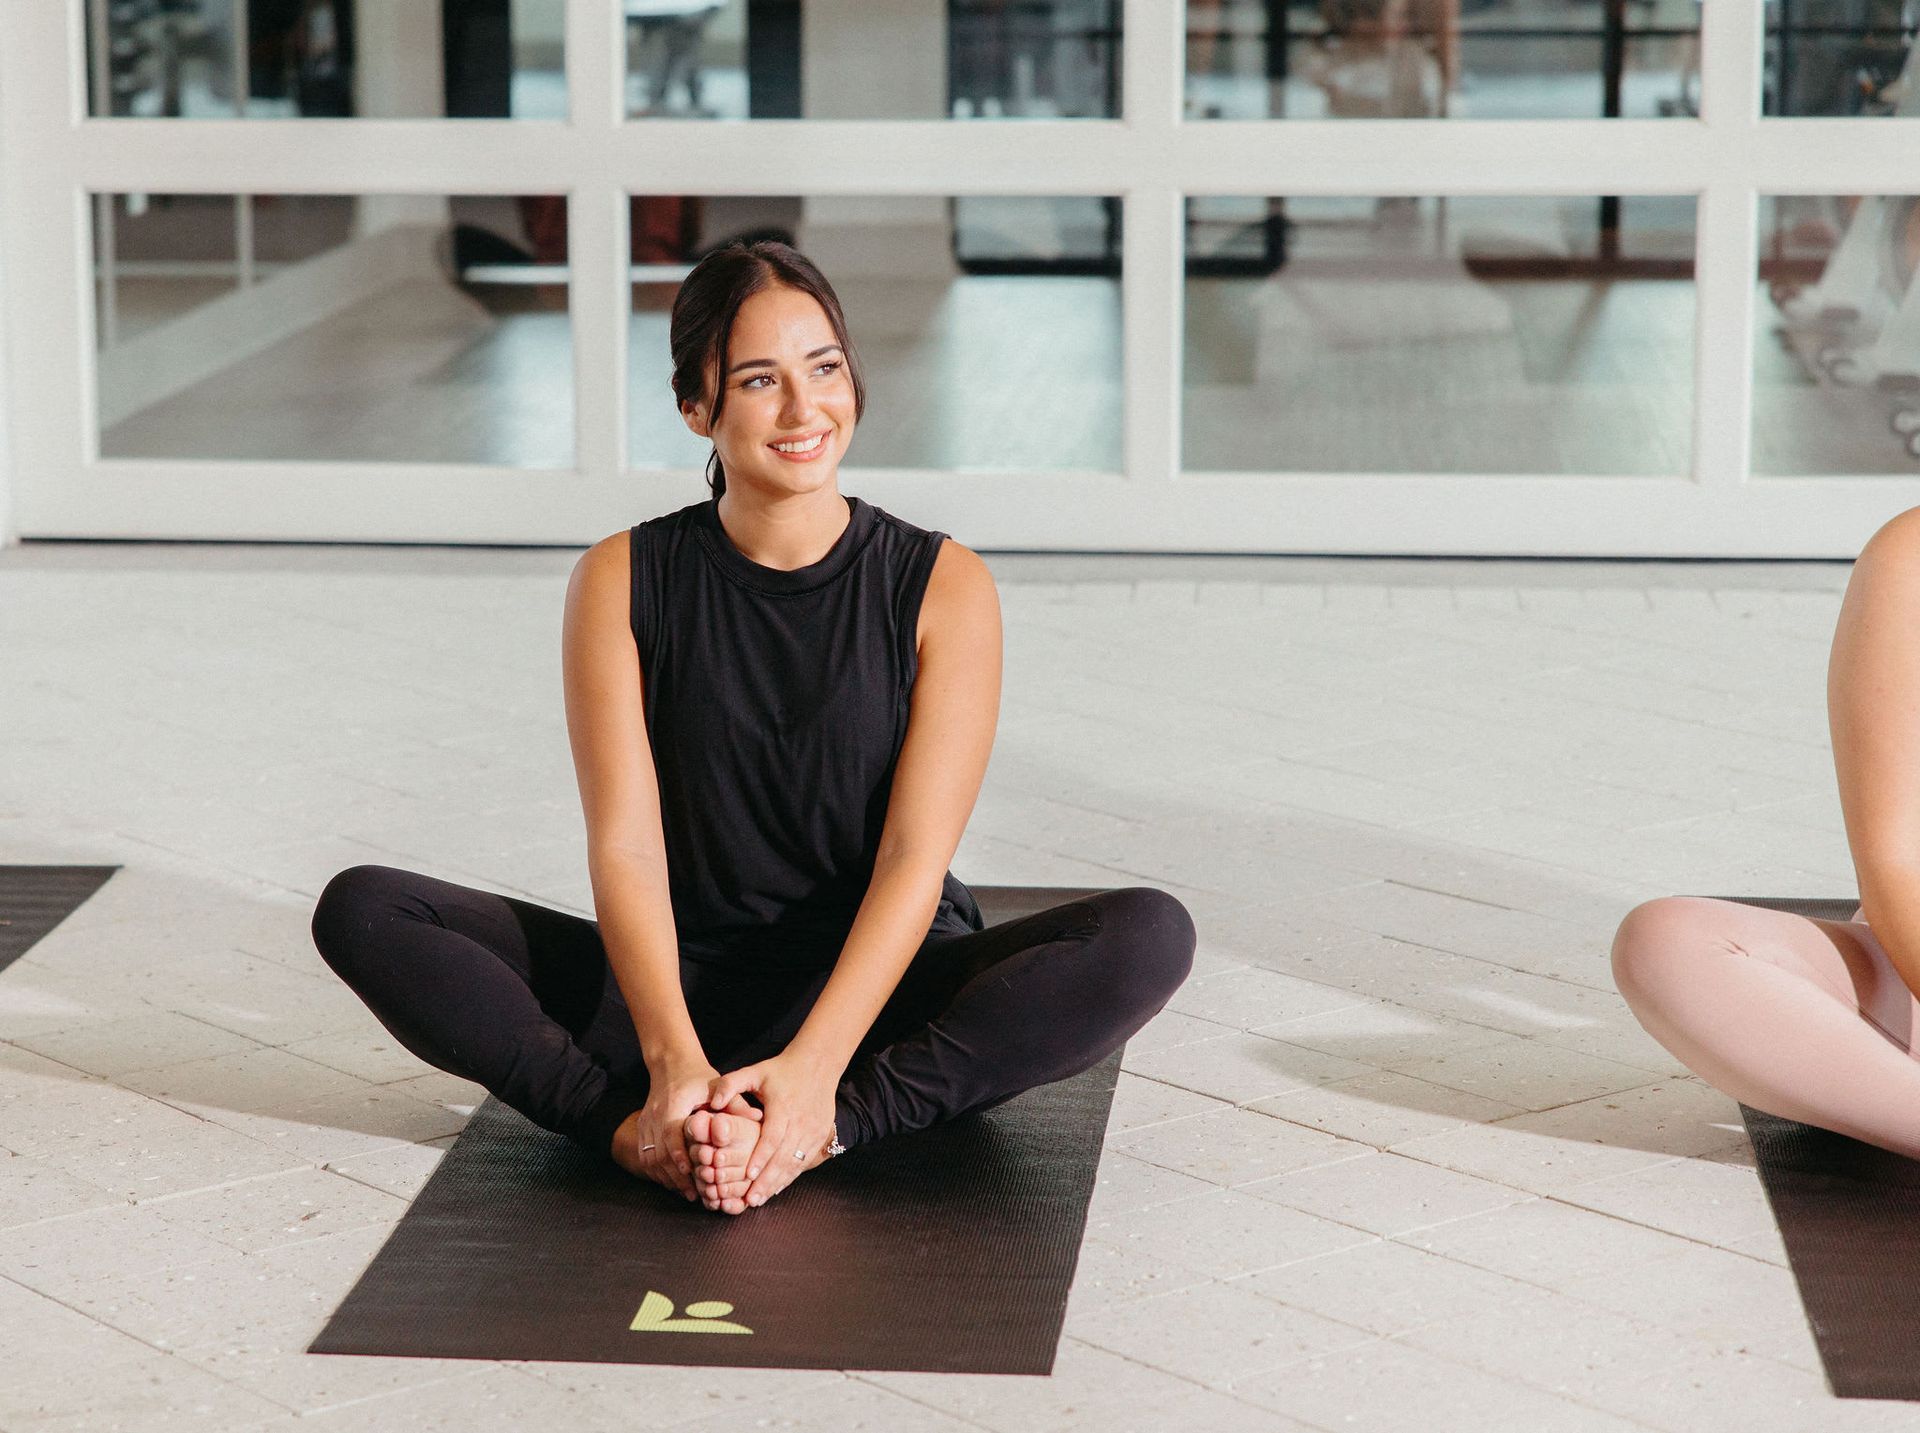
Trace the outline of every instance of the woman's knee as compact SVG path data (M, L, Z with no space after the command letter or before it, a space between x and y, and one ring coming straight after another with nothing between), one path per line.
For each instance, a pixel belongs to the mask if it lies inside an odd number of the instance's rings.
M1684 978L1694 956L1709 949L1726 947L1727 903L1708 898L1672 896L1648 901L1633 908L1621 922L1612 944L1611 963L1616 986L1630 1001L1652 997L1677 978Z
M1119 943L1118 956L1125 961L1130 984L1159 1008L1190 975L1197 939L1196 928L1189 912L1177 898L1157 888L1134 887L1104 892L1098 899L1104 937Z
M407 872L388 866L365 864L344 869L330 879L317 900L311 923L311 933L317 950L330 967L339 972L352 961L363 945L362 939L371 929L375 912L390 908L403 889Z

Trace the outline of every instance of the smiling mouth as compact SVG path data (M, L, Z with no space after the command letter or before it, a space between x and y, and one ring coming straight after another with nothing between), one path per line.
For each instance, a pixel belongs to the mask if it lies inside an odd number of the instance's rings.
M804 438L773 443L768 445L778 452L800 454L816 451L824 442L828 433L824 430Z

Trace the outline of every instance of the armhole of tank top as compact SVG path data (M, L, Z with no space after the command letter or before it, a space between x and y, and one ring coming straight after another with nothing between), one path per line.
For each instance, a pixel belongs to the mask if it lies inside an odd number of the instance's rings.
M651 652L651 604L645 600L645 538L641 527L637 525L629 530L630 558L630 594L629 625L635 641L637 654L644 674Z
M914 555L901 596L900 639L900 669L903 675L903 691L909 689L917 678L918 666L917 640L919 619L931 574L940 550L948 535L943 532L933 532Z

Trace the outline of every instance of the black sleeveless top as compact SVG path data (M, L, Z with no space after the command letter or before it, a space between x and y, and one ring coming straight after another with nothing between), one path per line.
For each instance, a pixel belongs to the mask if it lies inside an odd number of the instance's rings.
M829 552L816 563L786 572L754 563L731 544L711 498L631 528L632 624L644 683L645 719L657 774L673 911L683 956L765 969L825 969L837 959L871 879L917 668L916 631L922 599L944 533L925 531L849 495L850 523ZM948 871L931 931L967 932L985 925L971 893Z

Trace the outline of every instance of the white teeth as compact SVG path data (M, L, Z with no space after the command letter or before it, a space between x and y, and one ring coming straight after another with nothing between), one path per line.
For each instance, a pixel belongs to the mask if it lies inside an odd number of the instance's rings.
M824 439L825 434L820 434L805 442L793 443L778 443L771 445L779 451L793 453L810 451L817 447Z

